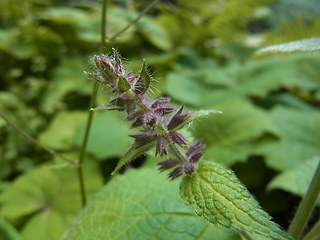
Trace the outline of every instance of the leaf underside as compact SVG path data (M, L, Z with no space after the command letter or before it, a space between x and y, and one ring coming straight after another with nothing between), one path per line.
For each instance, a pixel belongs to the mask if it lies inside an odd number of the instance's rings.
M199 164L198 172L190 177L184 177L180 186L180 194L186 205L191 207L195 211L197 215L202 216L211 223L218 223L229 228L234 228L241 231L253 232L276 239L282 240L291 238L287 233L280 229L278 225L269 219L272 219L266 212L262 210L257 202L235 175L232 171L217 163L212 161L204 161Z

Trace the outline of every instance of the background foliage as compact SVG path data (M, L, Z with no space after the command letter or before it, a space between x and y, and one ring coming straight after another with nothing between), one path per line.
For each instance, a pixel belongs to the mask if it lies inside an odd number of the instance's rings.
M159 80L156 84L154 96L170 96L176 104L185 104L187 109L218 109L224 113L203 118L192 125L188 134L202 139L207 146L204 158L215 160L232 168L249 190L282 227L286 228L301 197L305 192L320 155L320 67L320 56L318 52L260 56L252 55L260 47L320 35L320 1L274 0L231 0L177 0L161 2L122 35L103 49L106 54L113 47L117 48L126 60L127 67L138 70L142 57L146 59L155 78ZM237 233L212 225L197 217L184 206L178 195L178 181L171 183L155 170L155 159L152 154L140 157L127 168L134 168L110 181L110 174L120 157L128 148L131 142L128 123L123 121L123 115L112 112L97 112L94 117L85 162L85 181L89 197L100 189L80 215L81 205L76 169L34 145L0 119L0 239L46 239L51 240L62 239L111 239L111 235L116 239L171 239L241 239ZM1 0L0 6L0 111L30 135L50 147L74 159L78 157L85 129L93 83L82 72L92 70L92 55L99 52L101 7L101 1ZM107 36L111 37L139 14L150 1L108 1L107 20ZM106 91L99 87L97 106L102 106L108 97ZM310 226L319 218L319 211L315 210ZM113 222L107 230L102 223L106 221ZM92 219L98 219L98 227Z

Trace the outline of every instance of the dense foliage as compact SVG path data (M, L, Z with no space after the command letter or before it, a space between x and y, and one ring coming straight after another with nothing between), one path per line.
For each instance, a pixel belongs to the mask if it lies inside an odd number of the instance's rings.
M191 0L161 1L136 23L117 38L106 42L102 51L100 47L101 1L2 0L0 6L0 113L6 118L0 118L0 240L24 239L28 240L91 239L242 239L240 233L234 230L211 224L193 213L179 197L179 179L169 183L164 173L158 173L156 163L160 160L152 151L140 156L111 178L111 174L120 158L129 148L132 140L128 136L134 133L122 112L95 111L83 168L86 191L89 197L87 207L81 211L81 198L76 163L83 143L94 82L84 72L93 72L93 54L110 54L112 46L121 52L125 67L138 71L144 57L155 80L152 88L154 93L147 92L155 98L162 96L170 97L176 108L184 104L185 111L220 109L224 114L212 114L194 121L190 127L182 132L189 140L201 139L206 146L203 158L220 163L231 168L275 221L286 229L309 184L320 157L320 136L318 131L320 123L320 65L319 42L317 38L301 42L256 52L260 47L318 36L320 31L320 4L315 0L302 3L292 0L243 0L240 5L237 0ZM108 1L106 32L109 39L139 14L150 1L124 1ZM14 128L5 119L50 148L62 154L72 161L65 161L56 154L50 154L42 147L31 141ZM106 88L99 84L95 107L104 106L109 94ZM311 227L320 219L317 207L307 227ZM251 233L252 239L266 239L261 235Z

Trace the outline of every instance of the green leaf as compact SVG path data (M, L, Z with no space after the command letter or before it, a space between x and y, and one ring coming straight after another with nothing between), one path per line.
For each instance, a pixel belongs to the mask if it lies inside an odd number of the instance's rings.
M22 238L16 229L10 224L4 220L0 218L0 240L22 240Z
M320 38L311 38L307 39L303 39L298 41L294 41L286 43L270 46L263 48L259 50L255 53L256 56L260 55L276 53L285 53L306 52L310 52L319 51L320 49Z
M92 87L91 88L91 83L86 77L83 72L86 67L86 62L78 56L74 58L65 58L56 69L52 72L52 77L50 81L47 92L46 92L42 101L42 108L45 112L49 113L53 113L58 109L64 109L66 104L62 101L66 94L72 92L76 92L85 95L90 95Z
M232 100L218 104L214 107L224 112L223 114L213 115L193 121L193 130L194 136L198 139L202 139L207 146L205 153L205 157L208 159L217 159L224 164L229 165L237 161L246 159L249 154L253 152L254 141L266 131L273 131L273 126L270 118L265 111L258 109L248 102L241 100L234 99Z
M144 37L147 40L156 47L162 50L167 51L171 49L172 47L172 43L169 35L165 28L160 25L157 21L151 18L145 17L141 19L136 23L136 26L138 30Z
M115 112L109 112L97 112L93 120L91 129L89 137L89 141L87 146L88 152L94 154L97 158L102 159L110 157L115 157L119 156L128 149L131 142L131 140L128 136L130 133L129 128L130 126L128 122L124 121L124 117L121 113ZM86 124L83 124L77 131L75 135L73 140L74 144L80 147L82 145L82 141L86 128Z
M319 156L314 158L307 160L293 168L285 171L278 175L269 183L267 188L271 190L274 189L281 189L297 195L304 196L310 184L316 168L320 160Z
M280 229L278 225L270 220L271 218L266 212L261 209L259 205L250 194L245 187L234 174L232 171L213 161L201 161L197 171L192 177L187 176L183 178L180 187L180 194L186 205L191 207L195 211L197 215L201 216L213 224L217 223L229 228L234 228L241 231L253 232L279 240L291 239L290 236Z
M107 185L97 193L75 220L64 235L62 240L107 240L111 239L118 240L150 239L177 240L193 240L197 239L206 240L216 240L220 239L231 240L240 240L240 237L233 231L217 226L212 225L194 215L189 209L185 207L178 194L178 181L174 182L167 181L165 177L154 170L148 169L140 169L138 170L131 170L122 175L117 176Z
M70 111L66 112L65 111L57 113L54 118L46 130L40 135L39 140L43 143L51 147L56 149L63 150L70 149L74 136L76 132L79 127L86 123L88 112L82 111Z
M81 209L81 201L79 185L77 178L77 169L69 167L56 165L58 166L45 166L33 170L17 178L12 185L4 190L0 195L1 215L12 221L16 221L24 216L27 220L22 229L22 235L25 240L58 240L61 236L70 222ZM96 189L102 185L102 179L98 172L98 166L89 160L84 167L84 176L86 180L86 187L87 193L91 195Z
M267 165L278 170L287 170L295 167L309 158L320 155L320 134L318 130L320 123L320 115L318 111L312 110L305 110L301 111L283 107L277 107L272 110L271 115L275 128L275 132L279 138L279 141L265 144L260 147L258 151L266 156L266 161Z
M132 146L122 157L117 164L116 168L115 169L112 173L112 175L116 173L125 165L132 161L137 157L142 154L143 154L155 146L155 140L149 143L137 147L134 143Z
M179 73L169 73L166 79L166 92L176 100L189 104L193 106L201 106L203 102L204 96L209 95L207 94L213 93L207 87L202 85L198 80L189 76ZM176 90L179 89L179 91Z

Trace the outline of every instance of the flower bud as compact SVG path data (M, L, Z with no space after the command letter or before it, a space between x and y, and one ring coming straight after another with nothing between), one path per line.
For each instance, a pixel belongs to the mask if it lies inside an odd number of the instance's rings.
M186 144L187 143L187 139L181 134L173 131L170 131L169 134L169 136L172 140L174 142L181 146L182 145Z
M156 164L160 166L160 168L158 170L161 172L165 170L169 169L177 165L179 162L178 160L171 159L164 161L163 161Z
M135 138L135 143L136 147L141 147L139 146L145 145L152 142L152 141L156 139L156 134L152 132L146 132L142 133L133 135L128 135L131 137Z
M161 106L155 109L154 110L155 113L161 116L174 112L176 109L175 107L171 106Z
M156 149L156 155L158 154L162 157L163 155L167 155L168 153L168 144L166 140L162 137L161 137L157 140Z
M161 98L157 98L159 99L155 100L151 106L152 108L156 108L166 103L171 101L171 98L163 97Z
M171 119L167 126L168 131L169 130L172 130L179 127L180 126L192 115L189 113L182 113L183 107L185 106L181 106L181 107L178 111Z
M183 174L184 170L183 166L179 166L181 167L178 167L172 170L168 175L169 178L171 178L171 181L177 178Z
M124 77L120 75L118 79L118 87L117 85L118 90L122 93L125 92L130 89L131 86L130 85L126 78L124 78Z
M147 71L147 67L145 61L146 60L144 60L141 71L140 72L139 78L136 81L134 85L134 92L137 94L144 94L149 88L151 80L151 78Z
M117 78L117 75L114 68L113 63L111 59L105 56L103 56L95 55L94 58L98 71L101 75L105 83L109 84L111 83L113 87L115 83L115 82Z

